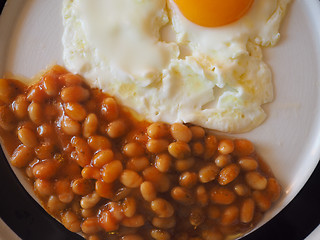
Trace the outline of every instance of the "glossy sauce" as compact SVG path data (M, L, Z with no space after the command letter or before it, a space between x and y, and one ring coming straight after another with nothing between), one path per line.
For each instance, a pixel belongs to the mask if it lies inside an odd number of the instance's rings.
M178 123L170 125L163 123L152 123L137 120L128 110L118 105L114 99L98 89L92 89L86 85L80 76L71 74L59 66L54 66L41 77L38 83L28 87L13 80L1 79L0 83L4 89L0 93L0 134L13 166L21 168L34 186L35 191L45 209L60 221L71 231L80 233L90 240L107 239L133 240L138 239L187 239L220 240L241 234L253 228L263 215L280 196L281 189L268 166L258 157L253 145L249 140L218 138L200 127Z

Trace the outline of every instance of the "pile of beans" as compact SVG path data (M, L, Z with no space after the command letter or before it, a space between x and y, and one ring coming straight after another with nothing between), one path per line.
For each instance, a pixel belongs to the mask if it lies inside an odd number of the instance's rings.
M7 151L11 157L10 164L23 170L34 185L34 190L47 211L62 222L65 227L73 232L79 232L89 240L110 239L135 240L147 239L164 240L172 239L183 240L221 240L229 236L245 232L253 228L263 215L279 197L281 190L278 183L267 166L257 157L253 144L245 139L218 138L198 126L178 123L170 125L163 123L151 123L137 120L124 108L119 106L115 99L96 89L89 88L80 76L72 74L59 66L53 66L50 70L43 74L37 84L27 87L15 80L0 79L0 133Z

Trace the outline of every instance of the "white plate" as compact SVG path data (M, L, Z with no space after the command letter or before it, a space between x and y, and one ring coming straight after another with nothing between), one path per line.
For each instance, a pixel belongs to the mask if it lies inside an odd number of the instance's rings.
M307 235L309 236L304 240L316 240L320 239L320 226L319 224L317 228L315 228L315 230L311 233L309 234L311 235Z
M21 240L21 238L20 238L13 232L11 230L3 221L4 220L0 219L0 240Z
M276 47L264 50L265 61L272 67L274 77L275 99L272 103L265 106L269 117L261 126L249 133L236 135L236 137L244 137L253 140L259 153L272 168L274 173L280 181L283 188L283 194L280 200L265 216L260 226L273 217L289 203L304 185L319 161L320 153L320 21L320 4L318 0L293 0L281 29L282 39ZM61 42L62 30L61 1L43 0L9 0L0 21L0 63L0 75L9 72L27 77L31 77L48 65L54 63L62 64L62 46ZM14 171L27 190L34 196L30 187L19 172Z

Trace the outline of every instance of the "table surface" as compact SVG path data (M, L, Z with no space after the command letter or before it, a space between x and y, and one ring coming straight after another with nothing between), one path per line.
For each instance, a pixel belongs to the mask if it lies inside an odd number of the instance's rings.
M1 149L0 156L0 181L1 185L0 190L1 201L0 208L0 217L7 225L23 239L30 239L34 240L41 239L45 236L46 240L82 239L81 237L68 231L59 223L46 213L28 194L21 185L12 171ZM320 177L320 163L319 163L308 181L296 197L274 218L262 227L252 233L248 236L244 237L243 240L258 240L271 239L275 240L279 239L301 240L306 238L320 223L320 193L319 189ZM4 2L0 2L0 13L3 7Z

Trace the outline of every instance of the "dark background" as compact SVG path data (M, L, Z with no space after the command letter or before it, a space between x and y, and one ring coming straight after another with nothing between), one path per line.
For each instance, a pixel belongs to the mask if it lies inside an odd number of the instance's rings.
M15 233L25 240L40 240L44 239L49 240L83 240L79 236L68 231L59 223L45 212L29 195L24 189L12 171L1 149L0 150L0 216ZM307 237L320 223L320 164L318 163L317 167L304 187L289 205L282 210L278 215L262 227L243 239L244 240L301 240ZM0 11L1 13L5 1L0 0Z

